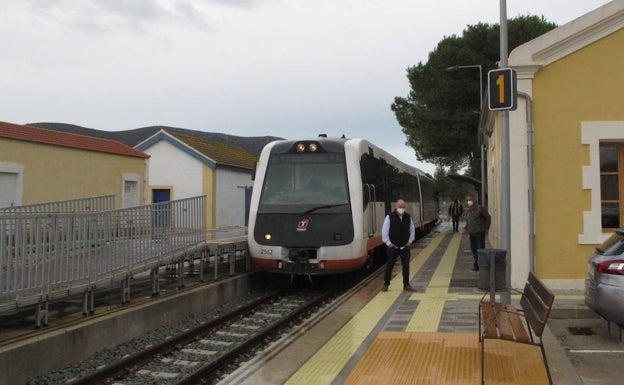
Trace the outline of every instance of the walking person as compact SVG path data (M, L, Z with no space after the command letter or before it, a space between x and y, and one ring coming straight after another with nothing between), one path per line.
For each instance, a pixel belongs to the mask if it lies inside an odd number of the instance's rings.
M399 198L396 203L396 210L386 216L382 228L382 239L387 247L387 260L382 291L388 291L392 271L398 257L400 257L402 269L403 287L405 291L414 292L417 290L409 284L410 277L409 273L410 253L410 247L415 238L415 226L409 214L405 212L406 202Z
M466 224L464 232L469 234L470 244L474 260L473 271L479 271L477 250L485 247L485 238L491 223L491 217L486 208L476 202L474 195L468 194L466 197L468 207L466 211Z
M449 211L448 213L452 220L453 228L453 232L458 232L459 230L459 220L462 215L463 215L463 205L460 203L459 199L455 199L453 203L449 206Z

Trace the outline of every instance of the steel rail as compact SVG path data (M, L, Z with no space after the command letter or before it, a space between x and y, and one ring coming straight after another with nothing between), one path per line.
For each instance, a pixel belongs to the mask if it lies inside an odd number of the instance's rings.
M192 385L200 383L207 378L213 377L218 370L233 360L238 356L252 350L256 346L269 337L275 334L291 322L309 310L317 306L329 298L335 293L329 290L312 301L302 306L298 309L268 327L259 333L221 355L215 360L204 365L175 383L175 385Z
M251 303L221 317L216 318L176 336L168 339L160 343L149 347L142 351L122 359L119 361L100 369L86 376L79 378L72 382L72 385L110 384L111 379L119 379L135 371L135 369L148 362L152 361L157 356L166 354L177 349L178 346L188 344L195 340L198 335L206 334L213 328L236 318L252 310L262 304L266 303L283 294L283 292L279 292L265 297L258 301Z

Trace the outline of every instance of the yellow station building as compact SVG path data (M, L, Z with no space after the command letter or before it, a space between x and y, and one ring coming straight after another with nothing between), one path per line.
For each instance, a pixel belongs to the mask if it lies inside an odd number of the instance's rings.
M553 288L568 289L581 289L587 272L587 261L594 248L604 240L618 227L624 227L624 69L624 1L616 0L603 6L514 49L509 55L509 67L517 71L518 108L509 112L510 142L511 258L512 284L515 288L523 283L529 270L533 270ZM500 186L501 168L501 112L489 111L483 116L487 153L488 205L493 215L493 226L488 238L495 247L501 244L500 222L501 202Z
M21 206L56 201L61 201L108 195L115 195L115 208L123 208L147 204L148 168L149 155L116 141L108 140L4 122L0 122L0 207Z

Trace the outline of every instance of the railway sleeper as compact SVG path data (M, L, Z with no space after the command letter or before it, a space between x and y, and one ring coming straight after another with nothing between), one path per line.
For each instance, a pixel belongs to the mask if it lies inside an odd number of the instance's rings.
M153 371L145 369L142 369L137 372L137 374L142 376L146 376L158 379L172 379L176 378L180 376L180 373L161 372L157 371Z

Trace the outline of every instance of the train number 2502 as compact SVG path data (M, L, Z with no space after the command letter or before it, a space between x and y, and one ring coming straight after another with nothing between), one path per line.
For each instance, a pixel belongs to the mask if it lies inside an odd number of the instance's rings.
M273 254L273 250L271 249L261 249L261 250L260 254L263 255L271 255Z

